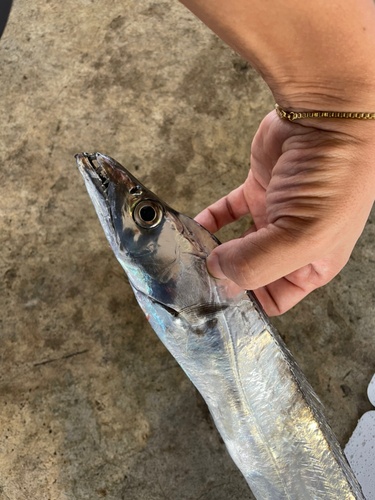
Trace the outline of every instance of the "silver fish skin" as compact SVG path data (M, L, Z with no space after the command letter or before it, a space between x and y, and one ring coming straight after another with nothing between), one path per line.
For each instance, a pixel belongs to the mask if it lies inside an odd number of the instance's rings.
M360 488L338 443L322 412L320 403L295 361L253 294L240 289L228 280L216 280L208 274L205 262L208 255L220 243L214 236L193 220L169 207L112 158L98 153L91 155L83 153L76 155L77 163L107 238L116 256L126 273L139 303L156 333L203 396L229 452L258 500L365 500Z

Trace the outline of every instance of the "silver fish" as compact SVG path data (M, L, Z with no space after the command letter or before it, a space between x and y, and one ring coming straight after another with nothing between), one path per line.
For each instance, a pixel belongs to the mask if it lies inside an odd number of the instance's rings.
M117 258L127 274L136 297L156 333L203 396L229 452L258 500L364 500L361 490L334 435L323 414L318 399L253 293L242 290L228 280L216 280L208 274L205 262L208 255L219 243L215 237L193 220L169 207L112 158L97 153L92 155L81 153L76 156L77 163L107 238Z

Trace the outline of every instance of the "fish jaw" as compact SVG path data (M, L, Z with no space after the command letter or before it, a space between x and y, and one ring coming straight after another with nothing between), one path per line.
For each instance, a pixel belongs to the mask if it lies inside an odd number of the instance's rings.
M89 155L85 153L80 153L75 156L79 170L84 180L87 191L92 201L100 222L110 245L116 256L117 243L111 215L110 205L103 180L95 168L92 161L94 155Z

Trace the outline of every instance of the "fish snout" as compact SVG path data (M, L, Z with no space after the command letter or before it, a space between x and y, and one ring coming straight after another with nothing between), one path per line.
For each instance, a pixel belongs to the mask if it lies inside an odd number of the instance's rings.
M100 153L95 153L95 159L101 170L105 172L108 177L109 181L110 181L116 184L121 184L126 187L126 189L130 195L134 195L141 194L142 190L137 179L130 174L124 167L115 160L108 156L104 155Z

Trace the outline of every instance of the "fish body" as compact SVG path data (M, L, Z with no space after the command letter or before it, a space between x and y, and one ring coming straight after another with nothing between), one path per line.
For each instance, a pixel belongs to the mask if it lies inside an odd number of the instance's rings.
M324 416L317 397L253 293L241 289L228 280L217 280L210 276L206 267L206 258L219 243L214 236L193 220L169 207L112 158L97 153L93 155L82 153L75 157L103 228L114 253L126 272L138 302L161 340L178 362L204 398L230 454L247 481L256 498L260 500L364 500L361 490Z

